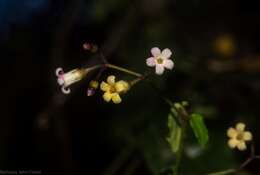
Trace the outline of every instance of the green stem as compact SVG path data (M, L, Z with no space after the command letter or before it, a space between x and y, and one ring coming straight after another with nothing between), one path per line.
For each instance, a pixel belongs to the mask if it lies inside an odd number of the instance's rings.
M173 175L178 175L179 173L180 165L181 161L184 148L184 141L186 129L186 125L185 123L182 127L182 131L180 145L179 149L176 156L176 163L174 167L173 168Z
M137 77L141 77L144 75L141 74L130 70L122 67L110 64L104 64L104 66L109 68L121 71L127 73L131 75L133 75Z
M210 175L225 175L233 173L234 173L238 170L233 169L230 169L226 170L213 173L207 174Z
M83 69L85 70L85 73L87 73L100 68L105 66L103 65L97 65Z
M139 78L143 77L143 75L139 73L135 72L125 68L111 64L107 63L106 64L91 66L93 67L86 68L84 69L86 73L87 73L94 70L98 69L102 67L105 67L121 71L122 72L135 76Z
M172 101L165 97L163 97L163 100L168 104L170 105L168 106L174 107L174 103Z
M181 110L178 109L176 103L174 103L169 99L165 97L162 97L165 102L172 108L172 111L177 118L177 122L178 120L182 129L181 139L180 142L180 146L176 156L176 163L173 168L173 175L178 175L179 173L180 165L183 153L184 147L184 142L186 133L187 123L188 120L186 120L188 113L185 108L181 106Z

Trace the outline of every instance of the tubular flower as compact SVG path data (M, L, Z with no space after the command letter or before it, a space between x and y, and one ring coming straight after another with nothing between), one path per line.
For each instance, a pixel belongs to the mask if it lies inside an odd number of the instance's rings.
M243 123L237 123L235 128L231 127L227 130L227 136L230 138L228 142L229 147L232 148L232 149L237 147L237 149L241 151L246 150L247 146L246 145L246 141L250 141L252 140L252 136L251 132L247 131L245 131L245 124Z
M165 49L161 52L161 50L157 47L155 47L151 49L152 57L146 59L146 64L151 67L155 67L155 70L156 74L161 75L163 74L165 68L170 70L174 67L174 63L173 62L170 58L172 54L171 50L167 48Z
M75 69L70 71L66 73L65 74L62 68L57 68L56 71L57 81L58 83L61 87L62 92L65 94L69 94L71 92L69 87L70 85L75 83L79 81L85 76L86 72L82 69Z
M128 89L129 91L129 84L125 81L121 80L116 82L115 80L115 76L111 75L107 77L107 82L105 82L103 81L100 85L100 89L105 92L103 95L103 99L107 102L109 102L112 98L112 101L116 104L121 103L122 100L121 99L120 94L126 92Z

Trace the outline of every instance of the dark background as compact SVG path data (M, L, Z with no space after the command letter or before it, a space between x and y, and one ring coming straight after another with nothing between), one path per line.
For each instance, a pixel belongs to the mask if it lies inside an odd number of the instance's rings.
M162 174L173 163L175 158L165 140L167 133L167 121L168 107L146 83L139 83L122 97L123 101L120 105L108 104L103 101L101 92L92 97L86 97L87 84L95 75L90 75L83 81L72 87L72 93L67 96L62 94L56 82L55 69L60 66L66 71L83 66L90 66L101 62L100 58L84 50L81 45L86 42L96 43L111 63L130 68L138 72L144 72L148 69L145 64L145 60L150 54L150 49L155 46L162 48L170 48L173 52L172 60L176 63L172 72L168 71L162 76L155 76L151 78L163 94L174 101L188 100L192 110L205 116L210 133L210 142L206 150L200 150L191 132L188 136L186 153L181 165L183 174L188 175L198 175L238 166L246 157L248 153L231 150L227 147L226 129L238 121L244 121L253 134L257 153L260 154L258 130L260 111L259 107L260 99L260 45L259 41L260 17L258 5L254 1L231 0L217 0L213 1L201 0L133 0L92 0L1 0L0 6L1 83L0 148L0 170L41 170L43 174L88 174L101 175ZM260 160L254 160L241 174L258 174ZM132 78L113 71L105 71L103 78L112 73L123 79Z

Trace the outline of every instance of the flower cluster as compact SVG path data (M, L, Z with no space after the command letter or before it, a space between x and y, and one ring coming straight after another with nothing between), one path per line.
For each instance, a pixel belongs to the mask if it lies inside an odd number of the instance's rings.
M122 80L115 82L116 77L113 75L108 76L106 82L103 81L100 85L100 90L104 91L103 98L106 102L110 102L111 100L116 104L121 103L122 100L120 96L123 93L127 92L130 88L130 84L133 85L143 79L145 77L141 74L115 65L107 64L102 65L96 65L92 67L85 69L75 69L70 71L66 73L63 72L62 68L57 68L56 71L57 81L60 86L63 93L65 94L69 94L70 90L69 86L83 79L87 72L94 70L99 68L106 67L118 70L122 72L130 74L138 78L129 83L126 81ZM170 58L172 54L171 50L167 48L162 51L157 47L151 48L152 57L146 59L146 64L150 67L155 67L155 73L159 75L163 74L165 68L170 70L173 68L174 64ZM95 92L99 85L98 81L92 80L89 85L87 92L87 96L92 96ZM90 43L83 43L83 49L89 51L96 52L99 48L95 45Z
M245 131L245 124L243 123L237 123L235 128L231 127L227 130L227 136L230 138L228 142L229 147L233 149L236 148L241 151L246 150L247 147L246 144L247 141L251 141L252 139L252 135L250 131Z

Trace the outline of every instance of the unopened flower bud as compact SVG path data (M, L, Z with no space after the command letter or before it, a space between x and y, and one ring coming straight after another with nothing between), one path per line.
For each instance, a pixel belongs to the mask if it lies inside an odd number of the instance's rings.
M83 45L83 49L86 50L91 50L91 44L89 43L84 43Z
M83 49L89 51L93 53L97 52L98 48L98 46L94 44L88 43L87 42L83 44Z
M88 88L87 91L87 96L93 96L95 94L96 90L92 88Z
M98 88L99 84L99 82L92 80L89 85L89 87L96 89Z
M87 90L87 96L92 96L95 94L97 87L98 89L99 84L100 83L94 80L92 80L91 82L90 80L89 86Z

